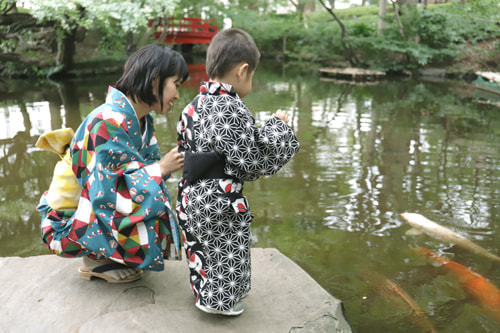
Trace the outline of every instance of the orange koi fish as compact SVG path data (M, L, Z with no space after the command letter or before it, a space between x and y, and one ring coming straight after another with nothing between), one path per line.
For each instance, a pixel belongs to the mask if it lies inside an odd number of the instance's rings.
M436 332L427 317L424 313L418 306L414 300L398 285L394 282L382 275L378 273L372 272L366 272L362 273L362 277L367 281L374 282L378 285L389 290L390 294L395 295L403 299L406 304L410 306L413 311L411 317L412 321L419 326L424 329L425 333L434 333Z
M413 313L412 320L418 325L424 329L426 333L436 333L432 325L429 321L427 317L420 309L412 298L402 289L398 285L392 281L386 278L385 283L388 287L391 290L398 295L413 309Z
M495 318L500 321L500 290L494 285L482 276L466 267L448 259L439 256L426 248L419 248L414 249L415 253L432 260L440 264L445 267L455 275L465 291L478 301L487 312Z

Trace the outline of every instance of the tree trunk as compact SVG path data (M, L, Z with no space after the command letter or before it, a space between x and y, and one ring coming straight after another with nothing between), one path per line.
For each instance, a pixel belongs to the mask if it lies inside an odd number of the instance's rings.
M16 2L10 3L5 3L5 1L2 8L0 8L0 13L3 15L5 15L9 13L17 13L18 11L17 9Z
M149 38L154 34L161 23L160 19L155 19L151 21L151 25L149 29L144 33L138 43L137 48L140 48L146 45L148 41Z
M74 65L75 44L75 40L76 28L71 33L67 34L60 43L58 53L56 60L56 65L62 67L60 72L66 72L72 69Z
M18 32L24 29L37 26L35 18L31 14L25 13L15 13L11 14L5 15L0 14L0 25L8 25L9 27L8 32L13 33Z
M16 51L20 53L15 56L11 54L4 54L0 52L0 60L5 61L15 61L28 66L45 67L54 65L50 60L55 48L54 36L55 38L54 22L46 22L42 24L38 24L33 16L27 13L17 13L13 12L12 14L0 14L0 26L8 26L8 34L0 35L0 39L19 39ZM77 27L69 33L66 33L63 40L59 41L57 47L57 53L55 57L56 62L56 66L49 75L62 74L74 68L75 43L77 34ZM23 40L21 31L29 31L30 43ZM27 51L40 51L42 55L34 56L29 56ZM50 27L48 30L43 27Z
M384 20L384 18L387 12L386 4L387 0L379 0L379 10L378 17L379 15L378 24L378 35L383 35L383 31L384 31L386 27L386 23Z
M52 72L48 74L49 77L61 74L65 74L69 71L74 68L74 57L76 49L76 45L78 25L69 32L65 32L63 37L59 44L58 53L56 59L56 68ZM77 3L77 8L79 11L80 20L85 14L85 8L78 4Z
M159 18L162 27L161 36L160 34L159 41L164 44L168 33L169 23L168 17L166 16L162 16L164 17ZM175 42L175 36L173 42L174 44ZM181 18L181 21L178 23L181 24L182 20ZM174 24L174 21L172 21L172 24Z
M311 13L315 11L315 2L313 0L309 0L304 3L304 13Z
M392 2L393 9L395 14L399 29L399 31L400 35L403 40L406 40L406 37L403 30L403 26L401 21L399 13L399 9L397 6L396 2Z

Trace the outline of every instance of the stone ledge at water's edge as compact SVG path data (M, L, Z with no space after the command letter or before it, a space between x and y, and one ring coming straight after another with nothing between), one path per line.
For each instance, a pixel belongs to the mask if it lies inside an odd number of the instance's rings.
M342 302L327 292L294 262L275 249L252 248L252 290L244 300L245 310L239 317L227 317L203 313L195 307L188 280L189 274L185 261L167 261L163 272L145 272L141 280L126 284L111 284L101 280L86 281L78 278L77 269L81 264L81 259L66 259L51 255L22 258L16 257L0 257L0 332L7 332L186 332L246 332L259 333L352 332L344 316Z

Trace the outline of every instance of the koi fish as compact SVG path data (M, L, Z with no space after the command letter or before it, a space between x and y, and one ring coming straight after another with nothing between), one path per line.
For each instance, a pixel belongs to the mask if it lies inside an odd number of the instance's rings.
M413 312L412 320L418 325L424 329L426 333L435 333L435 331L428 319L426 315L420 309L412 298L402 289L395 283L389 279L385 279L385 283L389 289L398 295L412 308Z
M401 298L413 311L411 317L412 321L419 326L424 329L426 333L434 333L436 332L427 317L424 313L418 306L414 300L398 285L394 282L382 275L378 273L374 272L365 272L360 274L363 279L373 284L374 283L383 288L389 291L390 294L395 295Z
M401 214L402 218L408 222L415 229L426 234L427 235L438 240L452 243L471 252L484 256L494 260L500 261L500 257L497 256L491 253L482 247L472 242L464 236L438 224L417 213L410 213L406 212ZM414 230L409 230L406 234L410 234Z
M473 271L468 268L448 259L439 256L426 248L418 248L413 251L422 256L430 259L440 264L445 267L455 275L465 291L478 301L486 311L500 322L500 290L490 282L479 274Z

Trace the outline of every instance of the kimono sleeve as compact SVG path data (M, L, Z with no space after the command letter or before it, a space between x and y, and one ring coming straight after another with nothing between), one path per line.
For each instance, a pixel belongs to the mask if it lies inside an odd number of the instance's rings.
M242 101L237 100L232 103L227 103L224 111L213 117L215 145L217 150L225 155L227 162L237 169L243 171L246 175L242 180L253 180L262 175L272 175L278 172L295 154L299 148L299 144L291 128L278 118L273 117L267 121L261 129L256 128L254 118Z
M88 193L92 208L101 222L110 222L114 216L125 216L132 215L136 216L135 222L162 215L166 213L166 206L170 209L170 203L167 198L165 185L161 177L161 168L154 157L158 155L153 151L158 149L155 143L146 149L140 150L141 141L135 140L129 135L129 131L124 124L112 121L98 124L101 128L105 126L107 134L101 134L99 140L90 134L97 131L90 125L89 137L83 140L87 143L85 148L74 152L74 163L76 155L79 159L78 165L85 165L86 172L82 172L80 179ZM88 163L83 163L82 159L89 159Z

